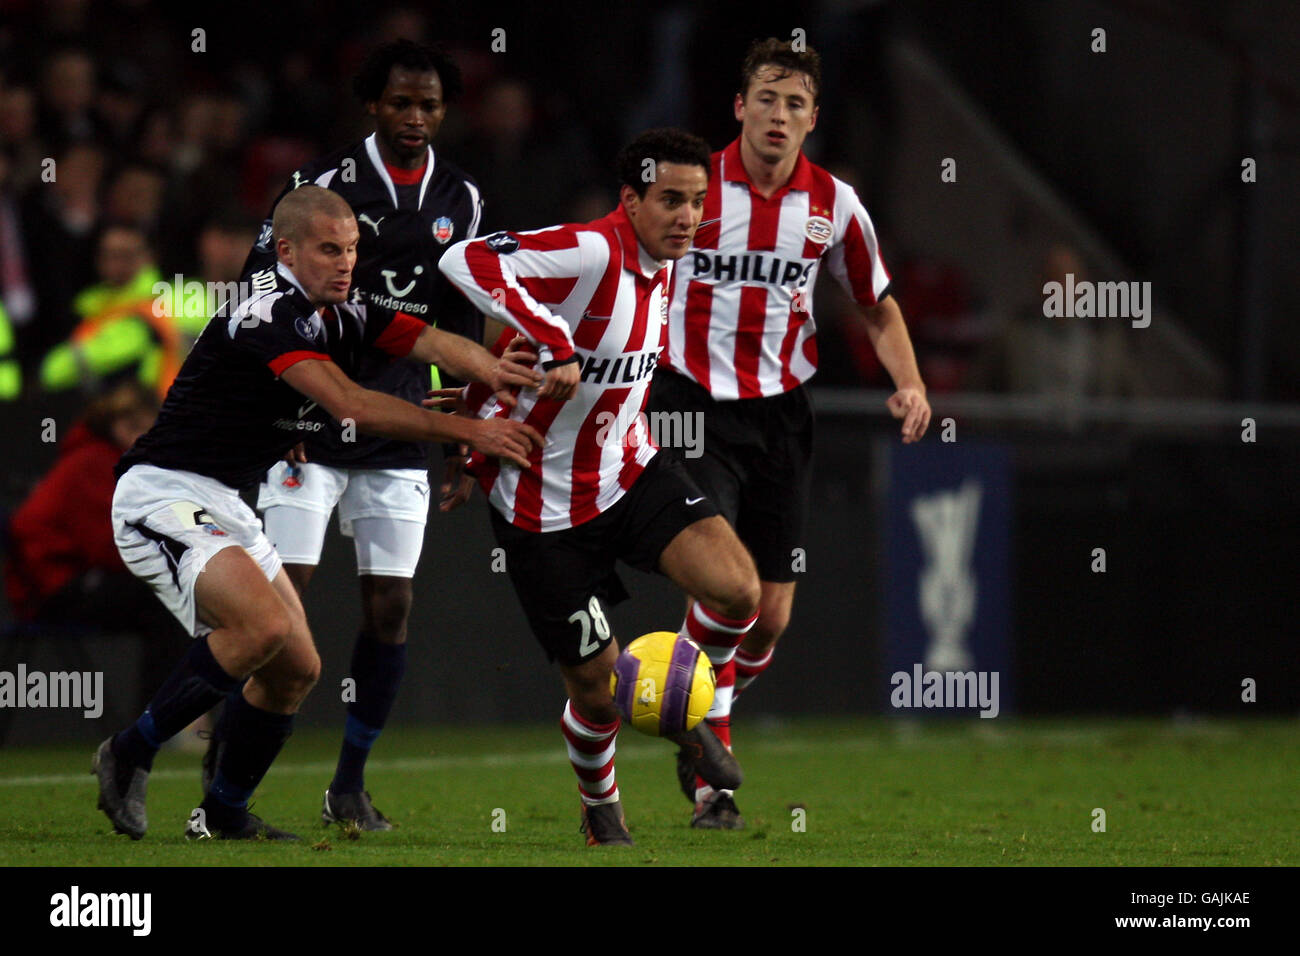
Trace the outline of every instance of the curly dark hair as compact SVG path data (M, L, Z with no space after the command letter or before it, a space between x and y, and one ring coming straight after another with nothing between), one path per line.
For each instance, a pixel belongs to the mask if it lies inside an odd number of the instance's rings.
M708 144L698 136L677 128L655 128L642 133L620 151L616 163L620 184L628 185L641 197L645 196L649 183L643 175L645 159L652 159L656 168L660 162L702 166L707 174L711 171L711 153Z
M352 83L354 94L364 103L374 102L380 99L389 81L391 70L395 67L417 72L437 72L442 87L444 99L449 102L455 100L463 91L462 73L452 57L439 46L420 44L407 39L401 39L376 47L367 57Z
M774 38L763 40L756 40L751 43L742 66L739 91L743 99L747 93L751 82L763 66L774 66L781 70L780 79L798 73L806 73L811 84L814 106L818 101L822 86L821 63L819 54L811 47L805 47L802 52L793 51L791 41Z

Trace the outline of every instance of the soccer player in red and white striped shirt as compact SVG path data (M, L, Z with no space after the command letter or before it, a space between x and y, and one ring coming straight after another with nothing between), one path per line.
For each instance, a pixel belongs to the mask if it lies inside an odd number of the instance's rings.
M816 124L821 83L819 58L813 50L794 51L788 41L755 41L746 58L733 109L742 129L739 138L714 156L704 214L691 251L675 269L670 296L668 350L654 383L651 409L702 413L704 424L702 456L684 462L703 491L712 497L754 555L762 584L759 617L732 659L718 662L718 691L707 721L729 745L731 699L770 664L775 644L788 624L793 600L797 548L802 544L812 449L812 414L803 385L816 371L818 355L810 293L823 264L862 308L876 352L897 386L887 405L902 424L903 442L920 441L931 414L903 317L889 290L889 279L870 218L853 189L807 159L800 147ZM679 761L679 780L695 807L692 826L727 829L744 827L730 792L716 792Z
M506 553L506 567L532 629L551 659L558 659L569 697L561 724L580 792L588 844L630 844L614 773L615 736L620 722L610 692L610 676L619 652L604 609L628 596L614 569L616 558L641 570L663 572L696 602L682 630L711 654L730 656L756 618L760 591L755 565L733 530L675 460L659 455L642 414L665 341L671 263L687 252L699 223L708 186L709 152L704 141L678 130L653 130L639 136L619 157L620 206L596 222L517 233L504 232L451 247L438 266L481 310L506 321L532 344L546 376L539 390L521 392L514 407L503 406L487 389L468 388L467 411L524 422L546 437L524 470L474 456L469 467L489 496L495 536ZM686 750L692 770L721 788L740 784L739 767L719 738L705 726L673 738Z

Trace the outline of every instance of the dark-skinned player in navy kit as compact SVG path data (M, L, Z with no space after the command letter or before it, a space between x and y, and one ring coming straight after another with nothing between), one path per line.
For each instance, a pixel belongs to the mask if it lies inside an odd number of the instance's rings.
M372 803L364 781L364 766L395 702L405 670L407 626L413 595L412 581L422 548L430 498L426 447L415 443L355 434L321 417L324 428L304 435L304 455L276 464L266 475L257 498L267 533L284 561L289 578L301 596L319 562L330 515L337 507L341 532L354 539L363 621L354 645L349 674L355 682L355 698L348 703L344 737L334 776L324 794L321 818L326 822L351 822L365 830L390 830L391 824ZM436 263L452 243L475 237L483 208L476 183L430 146L462 82L455 62L441 50L400 39L374 49L354 78L354 91L375 123L375 132L363 140L311 162L294 172L281 196L309 182L337 193L354 209L360 236L351 302L394 309L481 342L483 317L441 276ZM356 379L366 386L417 404L440 382L439 371L421 362L372 354L362 358ZM468 497L469 483L460 479L465 460L459 445L444 446L443 511ZM273 264L276 252L264 238L251 250L245 273ZM205 791L226 729L220 723L205 761Z

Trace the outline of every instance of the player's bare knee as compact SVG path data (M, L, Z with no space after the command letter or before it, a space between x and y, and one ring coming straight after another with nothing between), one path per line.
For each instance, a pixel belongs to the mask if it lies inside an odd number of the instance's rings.
M294 712L317 682L321 671L320 656L313 650L309 653L296 655L293 660L283 662L270 673L261 675L267 698L274 709L283 712Z
M735 572L722 582L711 596L714 605L712 609L733 620L747 619L757 612L761 598L761 588L756 573L748 573L742 568L737 568ZM706 601L706 606L711 602Z
M318 681L321 673L321 658L314 651L286 674L286 693L298 702L305 698Z
M371 626L376 639L385 643L399 643L405 639L406 630L411 604L409 597L405 599L396 598L372 610L371 617Z
M405 642L406 628L412 603L413 589L411 579L387 577L370 577L364 587L366 628L373 638L381 643L394 644Z
M268 609L263 612L253 616L240 627L241 635L241 643L245 646L250 657L260 661L265 661L275 656L284 646L294 629L293 619L287 608L282 606L276 609Z

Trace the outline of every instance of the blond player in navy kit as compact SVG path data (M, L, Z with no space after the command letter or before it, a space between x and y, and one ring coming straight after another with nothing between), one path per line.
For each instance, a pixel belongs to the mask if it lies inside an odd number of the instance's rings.
M254 296L209 321L167 394L156 423L121 459L111 513L116 544L128 569L147 583L196 640L136 723L101 743L92 767L99 781L99 804L117 831L140 840L147 830L146 788L154 756L163 743L231 692L226 736L211 786L187 825L188 838L293 839L248 812L248 800L292 730L293 716L319 675L320 663L300 601L257 517L239 495L320 422L310 414L317 404L336 420L351 420L361 432L414 441L451 440L527 468L529 451L542 438L529 426L505 420L477 421L431 412L392 396L363 388L350 377L373 350L442 364L458 376L488 384L501 402L512 402L509 386L535 386L542 376L507 359L498 360L475 342L430 326L400 311L348 302L358 239L357 223L346 201L328 190L309 185L287 195L275 209L272 229L279 262L253 276Z

